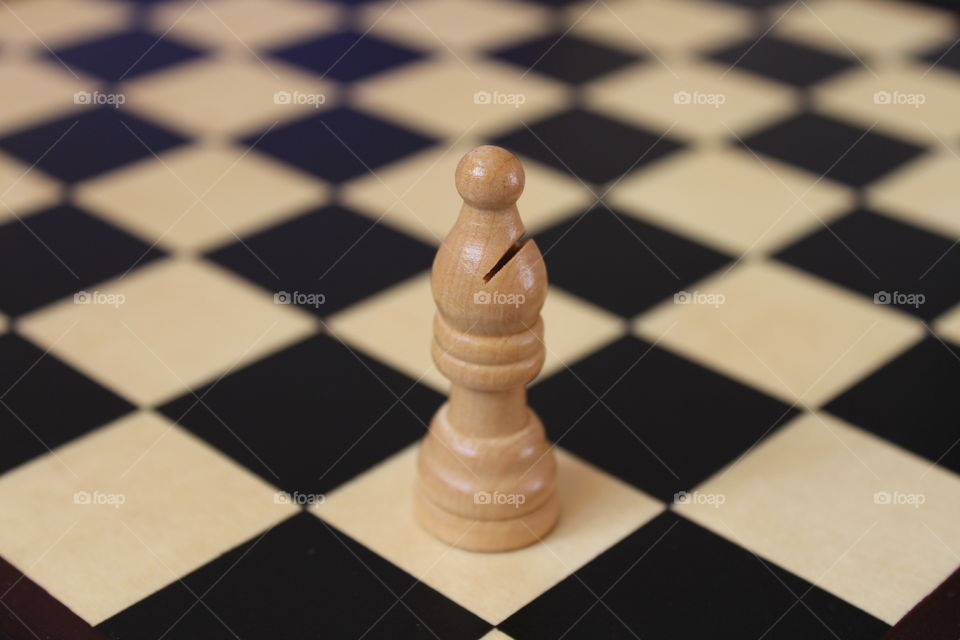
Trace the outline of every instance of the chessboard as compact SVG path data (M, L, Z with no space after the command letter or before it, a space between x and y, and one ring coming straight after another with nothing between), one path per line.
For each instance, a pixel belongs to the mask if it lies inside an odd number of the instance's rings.
M358 3L311 0L1 0L0 13L0 605L0 639L665 638L815 639L958 638L960 631L960 248L960 29L955 15L936 5L879 0L391 0ZM452 179L462 153L485 142L504 146L523 160L527 185L518 208L549 269L545 367L528 392L557 449L562 510L558 527L539 544L508 553L472 553L446 546L422 530L411 515L416 451L448 384L431 363L430 265L461 204Z

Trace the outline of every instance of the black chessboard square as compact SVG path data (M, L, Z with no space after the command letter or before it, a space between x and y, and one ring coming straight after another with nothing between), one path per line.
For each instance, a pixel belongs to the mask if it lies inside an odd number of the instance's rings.
M825 409L851 423L874 433L955 472L960 473L960 397L960 346L930 336L919 343L828 404Z
M83 42L56 51L51 54L74 69L90 74L109 82L117 82L162 69L200 56L202 51L174 42L168 37L141 31L125 31L93 41Z
M423 243L374 220L338 206L329 206L308 213L217 250L210 254L211 259L277 293L287 292L292 302L317 315L328 315L430 267L435 250ZM301 297L293 293L318 295Z
M781 251L776 257L784 261L855 290L869 297L877 304L893 306L929 321L960 301L960 254L952 240L888 217L863 210L859 210L834 222L827 228L822 228Z
M312 515L301 513L247 542L100 624L97 628L113 640L132 638L163 638L167 640L204 640L342 638L395 639L478 638L490 629L490 625Z
M625 337L529 389L531 405L542 418L551 441L662 500L672 502L677 492L691 489L777 429L796 412L788 405L635 337Z
M618 314L630 318L690 283L698 280L729 261L729 257L660 228L600 206L572 218L537 235L535 239L545 258L551 283Z
M160 408L163 413L275 485L291 493L320 494L329 491L426 434L429 419L443 401L441 396L382 364L355 351L325 334L299 343L228 376L213 385L184 395Z
M377 169L384 165L421 150L435 143L433 139L353 109L341 107L275 128L265 135L259 134L243 142L331 182L341 182Z
M133 409L132 405L31 343L14 334L0 336L0 416L0 472L4 472L119 417Z
M521 67L524 71L531 70L570 83L576 84L591 80L638 60L638 56L563 32L555 32L494 51L493 56Z
M574 109L516 129L497 138L493 143L572 174L587 182L602 184L621 177L630 172L681 148L680 144L660 135L582 109Z
M960 45L957 41L951 40L947 45L938 47L922 56L921 59L929 64L942 69L956 72L960 72Z
M857 62L853 59L842 57L785 39L770 35L765 33L759 40L752 38L713 53L710 57L738 69L743 69L799 87L806 87L852 67Z
M75 182L182 144L186 139L132 115L110 107L103 107L72 115L57 121L46 123L34 128L17 132L0 140L0 148L66 182Z
M417 51L387 41L367 33L352 31L346 31L307 40L273 52L275 56L319 74L343 82L351 82L385 71L421 58L423 54Z
M0 310L11 316L20 315L74 292L123 273L135 265L142 265L163 255L162 251L152 248L141 241L81 210L70 206L59 206L0 226L0 272L9 275L0 279Z
M904 164L921 153L923 149L913 144L815 114L804 113L778 123L744 140L747 147L810 171L855 187L862 187Z
M772 640L880 640L889 626L859 609L668 510L512 616L498 627L510 636L530 640L563 638L570 639L672 640L682 638L762 638Z

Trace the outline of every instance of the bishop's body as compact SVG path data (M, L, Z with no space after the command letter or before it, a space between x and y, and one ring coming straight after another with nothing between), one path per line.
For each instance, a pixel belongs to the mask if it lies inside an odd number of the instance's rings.
M527 405L526 386L540 371L544 359L543 324L540 314L548 283L542 256L533 240L522 240L525 231L515 204L524 187L524 173L517 158L499 147L483 146L466 153L456 169L456 186L464 202L456 223L441 246L433 264L432 287L437 309L434 322L433 358L441 372L451 381L450 399L437 411L420 451L416 500L417 517L431 533L455 546L478 551L505 551L534 543L553 529L559 514L555 458L539 418Z

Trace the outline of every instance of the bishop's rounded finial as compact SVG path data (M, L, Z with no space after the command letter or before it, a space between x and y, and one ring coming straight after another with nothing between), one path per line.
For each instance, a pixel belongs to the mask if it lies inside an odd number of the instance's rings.
M467 204L477 209L488 210L504 209L514 204L522 193L524 186L524 171L518 159L508 151L497 146L485 145L470 150L460 161L456 170L456 189Z

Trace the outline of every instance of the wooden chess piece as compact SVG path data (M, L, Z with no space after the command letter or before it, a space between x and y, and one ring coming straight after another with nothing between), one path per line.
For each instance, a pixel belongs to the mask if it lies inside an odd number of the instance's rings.
M437 537L453 545L475 551L507 551L537 542L553 528L560 512L556 484L556 461L540 420L527 404L526 386L539 372L544 362L543 324L540 312L546 295L547 277L542 255L533 240L520 241L525 231L515 204L524 187L524 172L517 158L502 148L482 145L466 154L456 168L456 187L464 202L457 221L439 249L432 268L432 290L438 310L434 320L433 358L440 371L452 382L448 401L435 414L420 450L415 511L422 525Z

